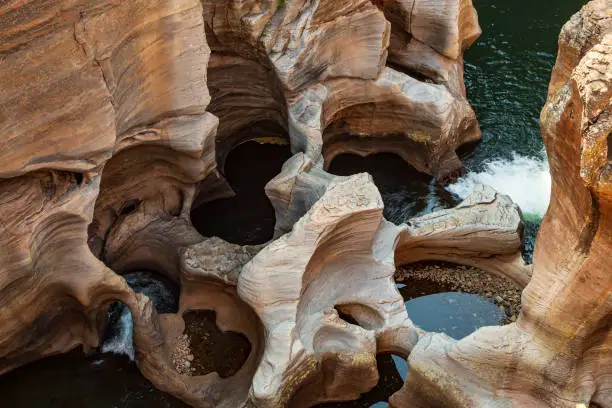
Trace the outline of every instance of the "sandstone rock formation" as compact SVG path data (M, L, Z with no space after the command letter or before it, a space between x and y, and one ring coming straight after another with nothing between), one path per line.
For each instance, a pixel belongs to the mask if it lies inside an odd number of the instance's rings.
M550 207L542 223L535 247L533 277L523 293L522 311L516 324L500 327L484 328L458 342L439 334L427 334L417 343L409 358L410 369L403 389L392 397L392 407L468 406L475 407L574 407L581 406L612 407L612 267L609 261L612 248L612 160L610 155L612 123L612 9L608 1L598 0L589 3L564 26L559 41L559 54L550 85L547 103L541 114L542 135L547 146L553 184Z
M206 66L209 50L205 40L201 4L190 0L174 2L148 0L111 3L104 1L76 2L9 2L0 7L0 81L2 85L0 123L2 133L0 165L1 218L0 271L2 334L0 338L1 372L49 354L67 351L80 344L96 347L108 304L115 299L135 306L135 294L116 273L141 266L178 276L175 265L180 245L202 239L189 225L189 209L197 182L215 170L214 137L218 119L205 111L210 99L206 84Z
M453 232L439 226L416 228L395 225L382 218L382 199L368 174L360 174L350 177L332 177L317 201L288 233L268 245L243 247L212 238L190 246L181 253L181 304L178 314L161 314L159 324L153 308L146 304L135 307L135 345L141 352L137 360L142 372L159 388L179 397L197 407L222 406L244 406L272 407L283 406L308 407L319 402L353 399L377 384L376 357L377 353L392 353L407 357L423 332L411 322L394 281L396 245L403 240L405 246L419 246L414 241L445 242ZM187 310L216 310L221 329L245 333L253 347L251 355L240 371L230 379L221 379L215 373L204 376L181 375L175 372L169 358L184 327L182 315ZM453 219L456 226L453 239L460 239L467 229L482 234L482 239L492 243L489 257L518 253L520 217L518 207L488 187L472 194L458 209L439 214L442 219ZM458 262L479 264L483 250L461 253ZM491 271L505 271L505 260L488 261L498 266ZM505 225L490 214L508 213ZM342 315L349 315L357 324L343 320ZM413 219L410 224L427 223L423 220Z
M436 211L421 217L410 219L406 231L401 234L395 253L395 263L399 265L426 260L439 260L475 266L513 281L520 287L526 286L530 279L531 273L530 267L525 265L520 255L522 243L522 220L517 206L506 196L499 194L489 187L479 185L467 199L452 209Z
M0 131L0 374L39 358L83 345L87 349L98 347L111 301L122 301L132 312L137 367L157 387L196 407L308 407L319 402L353 399L377 384L376 354L389 352L410 359L410 371L403 389L392 398L393 406L573 406L579 402L611 407L610 268L606 261L611 247L610 138L610 18L606 0L591 1L565 28L542 122L554 179L553 200L537 244L534 272L520 260L522 225L520 211L508 198L484 186L457 207L394 225L383 218L381 197L368 174L336 177L324 171L334 156L343 152L366 154L382 151L395 152L418 169L445 181L462 171L456 147L479 138L478 124L464 94L462 53L481 32L470 0L438 1L234 0L10 1L0 7ZM435 258L475 266L527 286L519 322L503 328L486 328L457 343L440 334L425 333L411 322L393 279L395 264ZM247 127L272 120L284 129L294 155L265 187L276 214L275 239L266 245L245 247L198 235L189 218L193 204L233 194L223 177L225 157L235 146L253 137ZM172 356L184 337L186 311L214 310L219 329L243 334L251 345L249 357L235 375L223 379L219 374L193 375L178 371ZM181 284L179 313L158 314L148 297L134 292L120 275L137 270L158 272Z
M386 2L382 11L368 0L356 0L340 3L330 0L307 2L302 0L282 1L244 1L204 0L204 16L211 53L209 84L213 98L210 111L221 119L217 135L219 163L235 142L231 137L240 129L263 120L273 120L288 130L293 153L303 152L316 163L323 150L327 164L340 152L370 153L386 151L396 153L420 170L445 180L461 172L462 166L454 151L461 145L481 138L473 110L464 98L462 53L481 33L471 1L425 2L417 8L409 1ZM395 48L389 43L392 31L414 39L405 39L405 47L424 48L420 51L403 51L409 58L394 60L393 67L387 65L387 54ZM415 63L410 57L419 59L424 55L440 67L433 68ZM421 15L419 24L410 15L414 10ZM388 15L401 15L406 17L397 22ZM441 29L448 35L433 35Z

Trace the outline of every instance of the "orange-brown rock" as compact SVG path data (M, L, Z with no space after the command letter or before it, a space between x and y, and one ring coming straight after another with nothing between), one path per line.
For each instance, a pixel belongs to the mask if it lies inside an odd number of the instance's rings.
M340 152L395 152L421 171L446 180L462 170L455 148L479 137L479 129L463 88L462 53L481 32L470 0L384 1L143 0L11 1L0 6L0 226L0 373L43 357L78 347L97 348L110 302L121 301L131 310L136 364L153 384L195 407L307 407L319 402L353 399L377 384L376 354L391 352L409 359L410 369L403 389L391 398L394 407L535 406L571 407L581 403L611 406L610 267L607 262L612 245L611 92L611 18L606 0L593 0L566 25L560 39L560 52L541 122L553 175L553 199L537 242L533 272L520 259L522 221L519 210L508 198L482 186L458 207L420 217L398 226L383 219L381 197L367 173L338 178L324 170ZM514 325L480 330L459 342L420 329L412 323L393 279L396 264L426 259L445 260L479 267L526 285L521 316ZM245 247L198 235L188 218L193 204L233 194L222 173L226 155L238 144L259 135L248 127L270 120L285 129L294 155L265 187L276 214L275 239L263 246ZM251 345L249 356L236 374L225 378L214 372L203 375L177 369L173 356L186 346L184 312L214 310L219 330L242 333ZM144 269L166 275L181 286L178 313L158 314L150 299L130 288L120 274ZM341 319L348 314L357 324Z
M177 258L180 244L202 238L190 232L189 209L197 182L215 170L214 139L217 119L205 111L210 99L206 84L206 66L209 52L204 33L201 4L196 0L107 2L95 1L9 2L0 6L0 75L1 91L0 190L1 204L0 285L2 296L0 371L80 345L97 347L106 309L112 300L120 300L134 309L136 295L116 273L143 263L155 269L168 266L164 272L172 276L172 257ZM100 259L117 268L110 270Z
M415 8L411 2L384 2L383 10L368 0L306 2L302 0L290 0L281 2L205 0L204 11L208 38L212 49L210 85L213 100L210 111L221 119L218 137L220 158L237 142L230 137L238 130L263 120L272 120L287 128L293 153L303 152L314 162L321 160L322 153L328 165L338 151L349 151L364 155L383 151L396 153L421 171L434 175L444 182L459 175L464 168L454 151L461 145L481 139L474 112L464 96L462 53L480 33L475 11L470 1L459 0L450 2L428 1ZM435 76L415 65L410 59L395 59L391 68L387 63L388 52L398 48L389 43L391 31L419 37L429 45L409 53L411 58L436 61L430 64L444 65ZM418 12L412 24L389 17L399 13L409 14L413 8Z

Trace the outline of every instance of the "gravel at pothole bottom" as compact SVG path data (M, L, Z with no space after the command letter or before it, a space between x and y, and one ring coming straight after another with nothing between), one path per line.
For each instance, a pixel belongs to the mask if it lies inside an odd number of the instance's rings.
M521 297L522 289L508 279L487 273L478 268L442 262L419 262L398 267L395 276L397 282L410 286L412 281L415 289L410 298L431 294L435 291L426 289L428 284L440 287L442 291L453 291L470 293L489 298L503 310L507 317L503 323L507 324L516 320L521 309Z
M209 310L187 311L183 316L185 323L185 332L177 340L171 357L177 371L182 374L196 376L205 375L212 372L217 372L221 378L227 378L235 375L246 361L251 351L251 345L247 338L242 334L230 331L222 332L216 324L216 312Z

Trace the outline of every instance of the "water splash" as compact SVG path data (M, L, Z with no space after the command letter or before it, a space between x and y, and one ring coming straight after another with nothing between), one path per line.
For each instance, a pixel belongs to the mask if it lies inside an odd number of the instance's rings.
M128 356L133 361L135 356L133 341L133 322L131 313L128 307L121 303L114 303L109 312L109 334L106 335L104 342L101 348L102 353L108 353L119 354Z
M508 195L521 209L526 220L539 221L545 213L549 205L551 186L551 181L548 164L544 156L540 158L526 157L514 153L511 160L501 159L493 160L484 164L484 171L478 172L471 172L454 184L447 186L447 190L463 198L467 197L473 190L476 184L485 184L493 187L496 191Z
M128 307L124 303L116 302L109 308L108 315L108 327L101 349L102 353L109 353L126 355L132 360L134 360L133 330L133 322L131 313ZM178 291L168 283L161 280L149 273L143 272L135 272L124 275L124 277L129 285L137 293L142 293L148 296L159 313L175 313L178 309Z

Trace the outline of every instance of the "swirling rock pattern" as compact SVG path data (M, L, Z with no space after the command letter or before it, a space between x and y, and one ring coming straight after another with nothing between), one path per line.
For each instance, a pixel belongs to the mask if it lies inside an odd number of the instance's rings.
M553 176L553 199L537 242L534 269L521 262L522 219L517 205L484 185L457 207L395 225L383 219L381 197L367 173L340 178L324 171L336 154L393 151L420 170L443 180L453 178L462 168L454 149L481 136L474 113L464 97L462 53L481 33L471 0L349 0L153 0L9 1L0 6L0 131L0 374L39 358L78 347L97 348L111 301L122 301L132 312L137 367L154 385L195 407L308 407L320 402L354 399L377 384L376 354L390 352L409 359L410 369L404 387L390 400L395 407L574 406L579 403L611 406L610 269L607 261L612 242L610 106L610 9L605 0L593 0L565 26L560 38L560 51L542 120ZM459 342L420 329L412 323L393 279L396 264L434 258L477 266L526 286L519 321L503 328L485 328ZM188 218L196 196L199 202L233 194L221 173L229 150L250 138L244 127L270 120L286 129L293 156L264 188L277 214L274 239L265 245L244 247L198 235ZM247 361L233 376L179 374L172 359L185 331L184 312L213 309L220 330L242 333L252 345ZM144 269L163 274L181 285L178 313L158 314L149 298L132 290L120 274Z
M415 167L444 181L460 174L463 168L455 152L460 145L480 139L480 131L473 111L464 96L462 52L481 34L471 1L421 1L419 7L408 1L386 1L380 8L368 0L335 1L331 0L245 1L205 0L204 15L209 43L212 51L209 84L213 98L210 110L221 119L218 135L224 150L231 148L232 142L224 142L238 130L261 120L274 120L287 128L293 153L303 152L315 162L325 159L328 164L340 150L363 154L385 151L397 153ZM429 70L398 58L389 67L387 55L395 48L390 42L391 32L400 32L418 42L423 41L428 51L411 52L413 57L439 58L446 63L438 75L429 75ZM406 14L406 19L398 22L392 15Z

